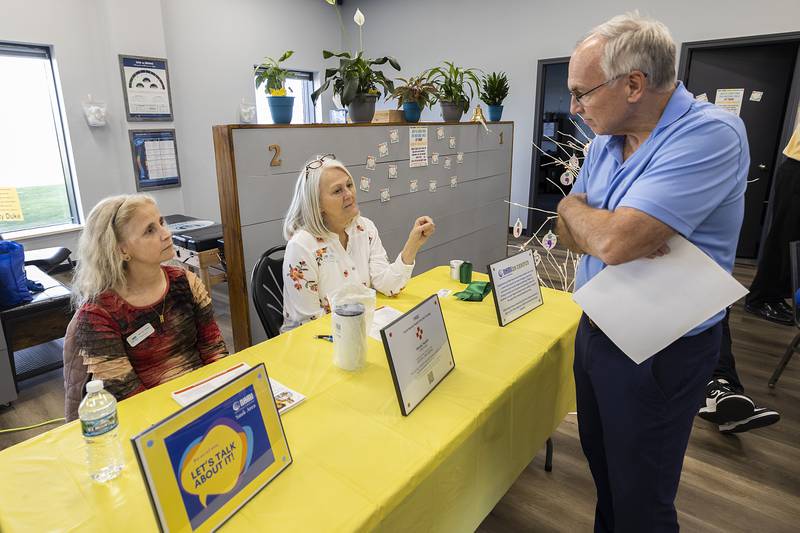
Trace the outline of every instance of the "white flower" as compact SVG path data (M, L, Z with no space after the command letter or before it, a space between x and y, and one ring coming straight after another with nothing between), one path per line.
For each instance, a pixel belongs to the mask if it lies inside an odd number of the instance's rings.
M365 18L362 12L357 8L353 18L354 22L360 27L364 25L365 21Z

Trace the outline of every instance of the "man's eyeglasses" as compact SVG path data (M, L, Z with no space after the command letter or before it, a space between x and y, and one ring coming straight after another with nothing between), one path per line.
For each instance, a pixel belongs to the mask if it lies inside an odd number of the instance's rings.
M582 93L575 91L570 91L571 96L579 103L582 104L586 103L582 99L591 93L604 86L615 81L620 78L625 76L629 74L621 74L602 83ZM647 77L647 73L643 73L644 76Z
M335 154L329 153L311 161L305 166L304 173L307 177L309 169L310 170L319 168L323 165L325 161L335 159Z

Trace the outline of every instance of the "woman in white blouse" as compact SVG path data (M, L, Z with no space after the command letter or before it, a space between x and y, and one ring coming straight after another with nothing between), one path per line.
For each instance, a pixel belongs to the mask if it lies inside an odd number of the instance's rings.
M331 311L329 296L347 283L359 283L391 296L401 291L410 279L417 252L436 229L431 217L425 216L416 219L403 250L391 264L372 220L360 216L353 177L343 164L331 153L308 163L298 177L294 195L284 223L284 235L288 242L284 258L284 323L281 331L287 331Z

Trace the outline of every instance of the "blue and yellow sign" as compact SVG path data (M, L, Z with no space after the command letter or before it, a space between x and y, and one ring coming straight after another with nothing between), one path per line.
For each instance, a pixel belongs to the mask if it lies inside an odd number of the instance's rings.
M291 463L291 457L271 391L265 367L261 364L132 439L161 527L166 531L209 531L220 525L267 483Z

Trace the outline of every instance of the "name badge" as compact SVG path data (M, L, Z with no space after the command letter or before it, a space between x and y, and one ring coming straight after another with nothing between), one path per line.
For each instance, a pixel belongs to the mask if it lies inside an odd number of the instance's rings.
M147 323L132 334L126 339L128 343L131 347L135 347L145 339L154 333L155 331L154 327L149 323Z

